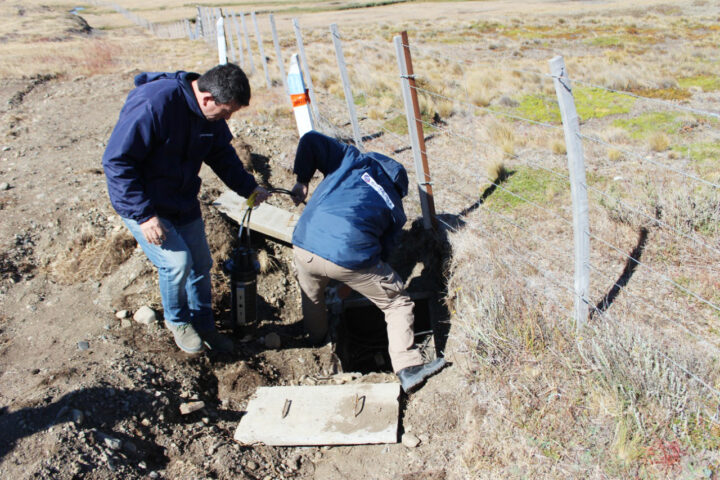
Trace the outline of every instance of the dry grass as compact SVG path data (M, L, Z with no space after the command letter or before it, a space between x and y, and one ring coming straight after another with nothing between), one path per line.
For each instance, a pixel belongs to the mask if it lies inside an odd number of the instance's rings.
M664 151L668 149L670 145L670 139L666 133L662 132L655 132L650 136L648 140L649 146L651 150L656 152L660 152Z
M107 236L99 236L96 232L89 230L82 232L72 240L65 255L61 256L50 264L50 271L58 282L65 284L74 284L83 282L90 279L97 281L112 273L131 256L137 245L136 241L125 228Z

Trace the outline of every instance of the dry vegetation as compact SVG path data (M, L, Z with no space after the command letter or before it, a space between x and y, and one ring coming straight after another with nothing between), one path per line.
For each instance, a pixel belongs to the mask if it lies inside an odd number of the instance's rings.
M447 264L447 302L453 315L448 356L467 374L473 394L467 401L467 422L457 432L467 432L458 470L477 478L714 478L720 469L718 334L720 327L720 219L718 118L675 108L671 105L718 112L718 17L720 11L713 2L694 1L672 6L583 15L519 15L400 24L384 19L371 27L339 24L363 135L375 135L365 147L392 154L412 170L392 37L403 29L409 30L437 206L453 253ZM185 40L141 42L137 36L122 38L128 22L105 7L89 6L83 14L100 32L66 35L78 22L71 16L33 27L21 36L7 35L0 47L0 65L6 76L49 74L64 76L88 75L133 69L203 69L214 61L204 46ZM586 328L576 333L572 315L572 240L564 142L547 61L558 53L565 57L582 121L582 133L602 142L584 141L590 190L592 247L590 307L597 307ZM346 138L352 138L328 28L303 31L325 126ZM146 7L147 1L122 3L152 21L171 21L195 15L193 9L169 0ZM281 97L259 93L257 111L269 124L290 118ZM91 267L72 252L56 266L62 276L75 269L89 278L119 261L113 258ZM595 85L668 101L669 105L608 92ZM80 253L109 247L79 235ZM288 27L280 30L284 51L293 48L293 32ZM0 6L3 17L23 22L16 7ZM111 238L118 255L125 253L126 239L117 234ZM410 219L421 211L414 197L407 206ZM240 11L266 7L247 3L230 7ZM327 8L325 2L307 3L301 9ZM265 52L274 59L272 43L266 38ZM630 267L629 255L640 259L643 265ZM262 73L252 79L261 92ZM33 1L26 9L44 9ZM277 2L278 12L291 5Z

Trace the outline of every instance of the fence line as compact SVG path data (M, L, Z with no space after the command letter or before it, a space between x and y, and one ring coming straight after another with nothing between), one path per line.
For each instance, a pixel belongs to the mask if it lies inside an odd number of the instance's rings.
M172 38L184 36L191 38L206 37L212 32L215 11L199 6L198 19L203 20L199 25L196 19L195 36L186 20L170 25L154 25L118 6L117 10L157 35ZM669 285L715 311L720 311L720 307L712 300L706 298L701 294L683 286L668 276L650 266L648 262L642 262L588 229L579 230L575 227L575 232L587 236L619 254L626 262L643 267L652 274L650 281ZM460 98L454 98L449 94L435 92L423 86L415 86L410 89L427 97L451 101L455 105L470 107L470 111L476 114L480 112L555 131L562 130L562 126L517 115L491 107L484 107ZM515 258L533 268L549 283L562 290L570 292L569 298L578 301L589 302L585 295L579 295L577 290L564 285L537 264L538 257L550 262L552 267L557 267L558 258L551 259L539 252L531 251L522 252L516 247L508 233L501 230L498 232L506 242L500 242L503 248L513 253ZM663 170L717 189L720 185L689 172L653 160L637 153L582 132L578 131L576 135L566 138L566 143L573 139L578 141L585 140L623 152L633 158L638 158ZM639 215L646 217L656 226L664 227L664 234L682 237L704 247L719 254L720 250L696 235L686 234L663 221L631 206L622 199L613 197L610 193L589 185L584 180L579 187L619 204ZM645 304L650 309L643 311L651 318L664 317L666 321L682 329L695 340L711 346L716 351L720 349L714 342L694 332L684 324L689 320L685 318L675 319L667 313L667 306L654 304L634 294L626 284L621 285L619 281L613 281L612 286ZM351 116L350 124L354 131L355 143L362 147L363 138L362 131L369 125L375 125L382 134L367 141L385 143L393 139L398 140L403 149L408 147L408 139L387 127L384 122L367 117L360 118L356 130ZM665 101L596 85L579 79L572 79L575 83L589 87L601 89L617 95L625 95L667 107L720 119L720 114L700 109L691 108ZM555 211L532 200L504 185L502 181L484 176L483 182L489 181L489 185L541 211L569 226L574 224ZM414 115L408 115L408 123L417 122L450 137L458 138L470 142L473 147L480 146L487 149L495 147L491 142L482 142L456 131L453 127L436 125ZM719 397L720 392L691 370L657 349L660 355L708 391ZM468 60L454 59L436 52L426 53L430 50L423 47L411 46L402 41L401 46L422 54L454 62L461 66L462 75L465 76L465 66L471 66L472 62ZM295 19L293 23L298 49L301 51L306 78L310 86L312 97L316 93L312 83L312 75L305 55L299 23ZM566 182L572 179L523 155L512 153L506 156L540 170L544 170ZM482 210L530 235L533 239L538 240L538 235L491 208L486 207ZM521 68L512 68L501 63L496 67L514 72L565 81L565 77ZM446 165L453 163L432 152L434 148L432 144L418 151L435 163ZM249 62L251 66L251 74L255 71L248 34L244 19L245 14L241 13L242 29L245 37ZM316 117L329 125L334 123L319 110L320 103L314 98L311 104ZM282 53L276 38L274 19L270 21L273 32L273 41L279 66L283 66ZM262 61L265 61L260 33L254 11L251 15L255 23L255 34ZM235 14L232 13L241 61L243 63L243 48ZM589 307L602 318L615 321L607 309L600 309L590 304ZM600 275L612 279L612 274L605 273L588 259L585 266ZM443 195L468 197L461 191L441 190ZM477 180L483 175L473 172L465 172L465 178ZM459 231L440 217L437 221L453 232ZM331 41L343 40L342 36L332 31L327 38ZM550 242L545 242L547 246L566 255L569 253ZM263 64L268 88L273 88L266 64ZM347 81L346 99L352 95L351 77ZM566 308L551 296L546 296L548 300L557 304L562 308ZM385 112L393 112L403 115L407 113L389 108ZM231 53L235 58L232 36L230 33ZM111 6L115 5L93 0L94 4ZM360 89L366 102L372 97ZM395 74L390 74L399 85L400 78ZM467 82L462 82L462 86L467 94ZM511 268L510 264L501 258L501 262ZM352 104L347 104L347 110L352 110ZM418 204L418 198L412 197L413 202ZM204 26L205 17L209 20L208 25ZM431 182L435 179L431 175L427 181ZM480 234L491 236L488 231ZM373 43L367 48L376 48ZM381 51L382 46L377 46L377 51ZM520 271L515 273L521 278ZM391 44L386 47L391 51ZM318 96L325 93L318 91ZM330 96L333 101L338 98ZM224 14L218 11L218 16Z

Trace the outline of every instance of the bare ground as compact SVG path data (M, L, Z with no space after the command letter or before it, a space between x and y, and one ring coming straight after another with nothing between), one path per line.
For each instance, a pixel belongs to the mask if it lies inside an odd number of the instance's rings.
M242 332L233 355L189 357L177 351L167 330L118 320L117 310L134 311L147 304L160 311L155 272L108 204L100 157L135 72L72 78L19 79L8 83L2 103L3 146L0 173L9 188L0 193L2 253L0 299L0 478L149 478L318 478L443 478L457 448L461 409L456 405L463 392L452 368L443 373L412 398L402 400L402 431L412 430L423 442L411 451L401 444L328 448L241 447L231 439L246 403L258 385L335 383L338 370L330 345L314 350L305 345L299 320L299 293L292 273L289 246L255 236L255 246L269 255L275 267L258 279L259 321ZM237 149L257 175L274 186L289 188L293 182L289 169L294 147L292 123L271 129L242 116L232 124L244 144ZM208 235L216 264L214 270L215 306L220 325L229 317L228 279L219 267L235 242L236 226L209 206L223 187L210 171L202 171L205 182L201 196ZM202 411L182 417L179 404L200 399L207 405ZM282 348L266 349L263 338L272 331L281 337ZM354 381L395 381L389 372L362 376ZM418 258L401 258L398 265L408 276ZM287 199L275 198L275 204L292 209Z

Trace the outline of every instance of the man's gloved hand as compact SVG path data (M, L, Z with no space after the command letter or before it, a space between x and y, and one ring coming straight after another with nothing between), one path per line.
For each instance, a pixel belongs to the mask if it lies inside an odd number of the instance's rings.
M291 191L291 197L295 205L296 206L304 202L307 196L308 190L308 185L300 182L297 182Z
M160 246L166 238L166 230L160 220L157 216L154 216L139 225L146 240L151 244Z
M255 207L259 205L265 201L269 198L271 194L265 188L258 186L252 193L248 200L248 205L250 205L250 200L252 200L252 206Z

